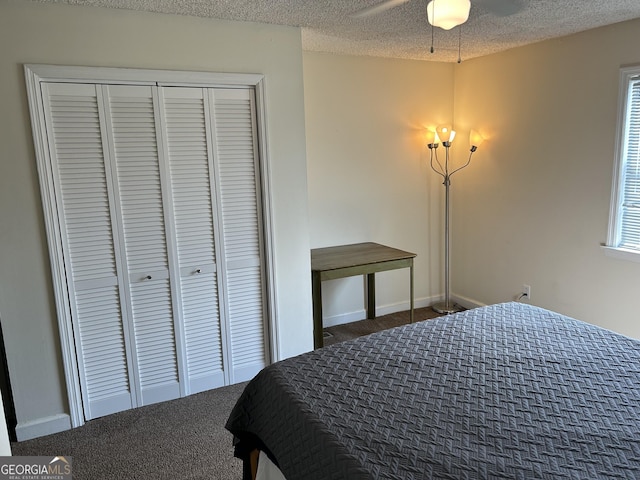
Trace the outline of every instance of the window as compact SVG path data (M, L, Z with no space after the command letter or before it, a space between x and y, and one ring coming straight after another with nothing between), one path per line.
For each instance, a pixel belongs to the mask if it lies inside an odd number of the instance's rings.
M609 231L607 245L607 251L616 256L640 262L640 66L621 69L620 84L620 94L615 169L614 173Z

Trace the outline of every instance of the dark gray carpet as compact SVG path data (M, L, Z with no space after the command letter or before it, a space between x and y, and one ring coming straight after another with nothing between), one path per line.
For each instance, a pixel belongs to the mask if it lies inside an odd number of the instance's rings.
M246 383L242 383L209 391L175 400L138 408L89 421L83 427L11 445L13 455L73 456L73 476L74 480L127 479L202 479L239 480L242 476L242 463L233 456L232 435L223 428L229 414Z
M242 463L233 456L232 435L223 427L246 382L205 392L187 397L118 413L90 421L79 428L11 445L13 455L73 456L73 479L78 480L129 480L145 478L162 479L194 479L239 480L242 476ZM325 329L333 336L324 340L327 345L408 323L410 314L406 311ZM415 309L415 320L419 321L439 316L429 308Z

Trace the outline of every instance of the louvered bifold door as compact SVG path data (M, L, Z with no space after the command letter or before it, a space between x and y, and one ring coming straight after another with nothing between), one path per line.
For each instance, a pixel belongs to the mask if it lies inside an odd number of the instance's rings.
M44 84L42 88L46 126L54 183L69 299L79 373L84 414L89 419L127 409L136 405L135 393L129 384L130 368L126 352L127 332L123 327L122 297L123 289L118 277L117 240L117 227L114 220L115 213L110 206L112 187L104 157L104 124L101 120L99 95L101 88L94 85L60 84Z
M240 382L251 378L267 364L265 308L264 256L262 245L262 223L260 202L259 175L255 107L253 89L211 89L209 93L213 96L215 157L221 223L221 239L225 278L225 301L229 327L229 340L232 383Z
M216 261L214 214L215 192L212 181L212 162L210 132L210 115L205 89L172 87L160 89L163 122L171 187L181 297L180 302L182 326L184 333L184 346L188 393L194 393L225 385L228 381L225 376L223 345L224 325L221 320L218 298L218 267Z
M167 246L157 135L153 88L146 86L108 86L108 106L107 119L113 150L119 214L122 223L123 239L121 254L126 259L127 273L125 280L131 319L130 326L135 346L131 353L135 358L134 366L141 398L139 404L144 405L181 396L178 369L178 358L173 318L173 301L169 270L169 254Z

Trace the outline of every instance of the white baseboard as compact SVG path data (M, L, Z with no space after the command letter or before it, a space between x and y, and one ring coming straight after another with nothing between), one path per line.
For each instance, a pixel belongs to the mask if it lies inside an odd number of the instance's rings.
M382 306L376 308L376 316L380 316L398 312L402 311L406 311L410 309L410 301L403 302ZM418 299L414 299L414 308L420 308L427 307L431 305L437 301L437 297L426 297Z
M326 317L323 317L323 328L329 327L336 326L357 321L361 320L366 318L366 313L364 309L355 311Z
M347 313L324 317L323 320L323 327L330 327L358 321L366 319L366 309L361 309L356 311ZM411 303L407 301L394 304L379 306L376 309L376 316L381 316L401 311L409 310ZM486 304L470 298L455 294L451 294L451 299L456 303L467 309L471 309L486 306ZM414 308L420 308L427 307L444 300L444 295L438 295L414 300Z
M332 316L323 317L323 327L330 327L358 321L366 319L366 309L361 309L356 311ZM405 311L410 309L410 301L386 305L376 307L376 316L381 316L401 311ZM440 297L425 297L420 299L414 299L414 308L420 308L429 306L438 301Z
M467 309L471 309L486 306L486 304L482 303L470 298L466 297L460 295L452 294L451 299L456 303Z
M18 441L23 441L71 429L71 420L69 414L59 414L23 423L18 423L16 427L16 436Z

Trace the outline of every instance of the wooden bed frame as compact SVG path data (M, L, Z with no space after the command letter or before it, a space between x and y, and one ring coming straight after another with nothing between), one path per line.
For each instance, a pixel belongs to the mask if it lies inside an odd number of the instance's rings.
M255 449L250 452L248 461L248 465L245 465L244 469L249 468L249 473L251 480L256 480L257 472L258 461L260 452L258 449Z

